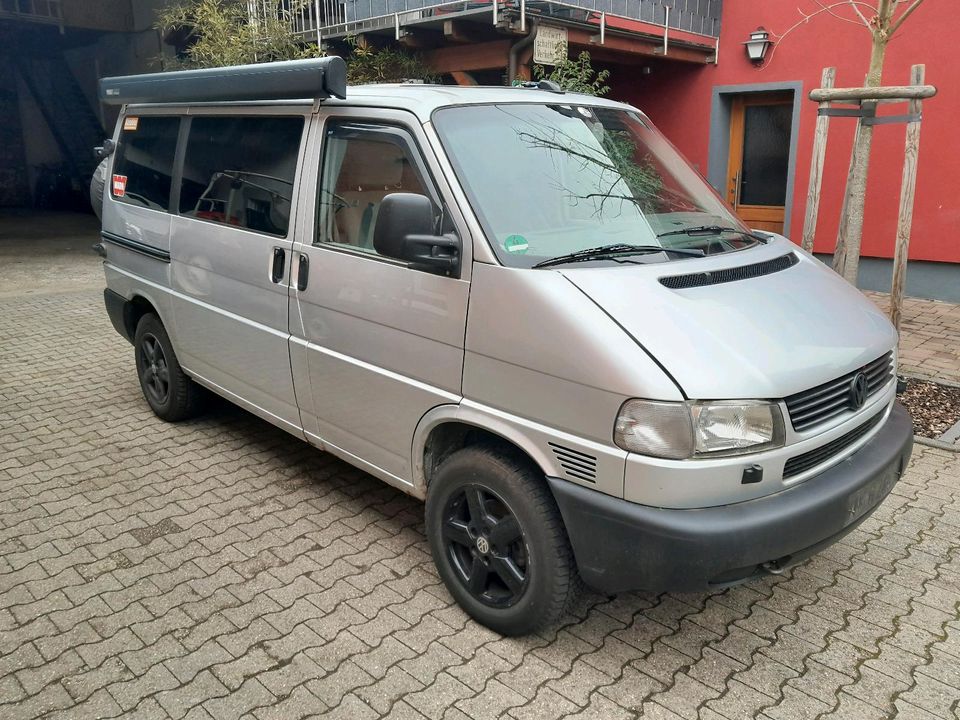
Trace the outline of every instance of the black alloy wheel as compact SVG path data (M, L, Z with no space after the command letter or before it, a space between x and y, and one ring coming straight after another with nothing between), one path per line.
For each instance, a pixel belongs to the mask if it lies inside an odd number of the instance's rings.
M527 589L527 571L529 554L525 537L515 515L505 501L492 491L479 485L468 485L448 499L441 531L444 540L445 550L460 581L471 595L480 602L491 607L504 608L514 605Z
M141 339L138 349L138 367L144 392L148 395L152 405L165 405L168 401L170 389L170 372L162 346L158 339L151 333L145 333Z
M447 589L466 612L484 626L505 635L525 635L554 624L581 587L570 543L557 505L538 466L514 448L497 444L468 446L451 453L441 463L431 478L426 497L426 531L434 562Z

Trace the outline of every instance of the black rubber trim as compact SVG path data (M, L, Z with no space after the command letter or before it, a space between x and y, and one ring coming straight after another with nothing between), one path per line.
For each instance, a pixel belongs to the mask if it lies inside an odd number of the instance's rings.
M631 503L557 478L546 478L562 513L582 579L599 591L609 593L643 589L653 591L698 591L742 581L779 567L794 564L843 536L869 515L889 493L909 461L913 442L913 425L904 407L895 404L889 417L870 441L842 462L796 486L757 499L724 506L686 510L658 508Z
M750 279L785 270L799 263L799 258L792 252L770 260L737 267L689 274L659 277L659 283L670 289L687 289Z
M102 240L138 253L167 263L171 262L171 257L169 252L144 243L127 238L105 231L101 231L101 236Z
M132 343L134 338L128 331L125 320L127 301L123 296L107 288L104 291L104 301L107 313L115 330L123 337Z

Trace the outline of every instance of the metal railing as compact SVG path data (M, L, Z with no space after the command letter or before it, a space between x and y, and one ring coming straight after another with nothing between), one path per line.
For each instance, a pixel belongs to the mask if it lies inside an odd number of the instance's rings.
M278 21L286 25L294 33L306 36L315 35L318 43L322 40L319 32L321 28L343 24L345 20L345 0L247 0L248 15L251 25L255 26L266 21Z
M56 25L62 28L63 18L60 0L0 0L0 17L39 23Z
M661 0L442 0L438 3L427 0L278 0L283 6L295 5L288 11L293 31L305 35L316 35L319 42L324 37L349 35L393 26L398 29L405 25L440 16L474 15L490 13L491 22L496 25L506 9L519 13L521 27L525 26L529 15L613 27L618 19L661 27L666 37L669 30L678 30L716 40L720 30L719 0L692 4L698 10L688 10L689 1L679 0L669 5ZM255 4L266 0L250 0Z

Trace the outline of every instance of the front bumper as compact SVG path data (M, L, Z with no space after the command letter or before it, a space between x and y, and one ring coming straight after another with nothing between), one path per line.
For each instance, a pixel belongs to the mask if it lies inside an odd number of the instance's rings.
M730 505L697 509L666 509L640 505L597 492L561 479L547 478L565 522L582 579L596 590L609 593L642 589L658 591L697 591L740 582L801 561L850 532L875 509L895 485L909 461L913 442L912 419L901 405L895 404L886 422L867 444L838 464L796 486L771 495Z

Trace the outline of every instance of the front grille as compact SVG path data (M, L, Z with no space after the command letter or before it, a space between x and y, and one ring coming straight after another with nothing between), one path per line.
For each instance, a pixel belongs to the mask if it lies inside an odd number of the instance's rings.
M830 459L863 437L881 421L885 412L881 412L853 430L815 449L789 459L785 465L783 475L785 479L798 475Z
M595 457L587 454L555 443L548 442L565 473L568 477L592 483L596 483L597 468L596 470L597 461Z
M784 270L798 263L800 259L793 253L790 253L767 261L714 271L662 277L658 281L666 287L672 289L685 289L737 281L758 277Z
M850 372L833 380L810 389L785 398L792 426L797 431L801 431L856 408L850 406L850 385L859 372L863 372L867 377L867 398L871 397L888 383L893 374L893 359L891 351L861 368Z

